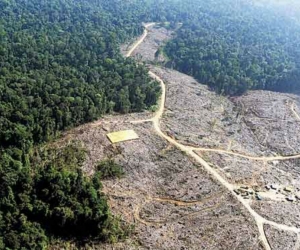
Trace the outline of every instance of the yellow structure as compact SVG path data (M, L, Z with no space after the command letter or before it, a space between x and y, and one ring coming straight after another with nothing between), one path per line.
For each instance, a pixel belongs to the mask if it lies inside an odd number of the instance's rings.
M107 136L112 143L116 143L125 141L138 139L139 137L134 130L123 130L125 131L120 131L107 134Z

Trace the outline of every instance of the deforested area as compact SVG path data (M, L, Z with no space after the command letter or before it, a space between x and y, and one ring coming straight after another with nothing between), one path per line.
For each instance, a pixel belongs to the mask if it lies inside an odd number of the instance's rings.
M158 23L158 25L150 27L149 30L150 35L146 38L142 44L134 51L133 56L137 61L142 61L148 63L162 63L162 64L167 62L167 58L165 58L163 47L166 45L167 41L171 40L175 33L178 28L174 27L163 27L167 25L159 25ZM179 26L181 25L176 25ZM153 33L155 34L150 34Z
M300 122L294 109L297 105L298 96L293 94L283 94L275 92L259 91L252 91L243 96L232 98L228 98L218 95L211 91L204 85L200 84L194 79L186 75L170 69L158 68L153 68L153 71L161 75L166 82L168 88L165 114L163 118L164 122L165 130L184 143L200 147L202 146L218 148L225 150L229 149L237 152L246 153L249 155L272 155L276 154L291 155L295 154L300 146L299 134Z
M298 116L298 103L299 97L295 94L285 94L267 91L251 91L244 95L237 97L231 97L219 96L208 88L191 77L171 69L149 65L149 69L161 78L166 86L166 99L160 125L165 134L188 149L192 150L208 163L209 167L217 171L228 184L234 195L245 202L259 225L262 221L263 234L266 240L263 245L254 246L254 250L260 247L276 247L279 243L272 233L268 230L270 223L275 223L278 228L282 228L284 234L297 235L299 199L299 182L297 178L297 164L299 157L297 136L300 126ZM165 249L175 243L180 244L174 233L166 235L163 231L168 223L181 223L181 218L189 218L194 222L188 225L192 228L193 223L197 225L198 219L190 217L197 215L197 207L191 210L181 199L169 198L175 195L182 197L199 198L204 187L213 188L210 184L203 182L202 178L205 174L201 172L201 167L196 170L202 174L190 177L190 172L186 171L182 178L182 188L176 188L172 193L164 191L166 186L177 187L170 174L167 163L163 165L164 176L168 176L168 181L159 186L161 191L155 198L151 197L146 198L142 207L134 210L138 226L142 224L159 228L153 232L159 245L150 245L155 248ZM130 209L135 201L131 199L133 192L123 198L121 192L113 198L113 202L119 199L112 211L123 211L123 202L130 202ZM242 242L246 234L242 229L236 229L234 221L229 221L225 228L230 228L235 232L244 232L238 237ZM197 232L190 229L188 238L190 243L189 248L196 249L193 244L197 241L192 236ZM210 249L212 245L206 245L208 238L204 237L204 243L199 243L201 249ZM153 47L158 43L155 38L147 39L147 45ZM230 241L228 237L223 248L216 244L214 249L227 249L231 246L226 244ZM204 198L215 210L214 199ZM223 231L219 230L218 242L222 242ZM156 32L150 31L148 35L156 36L159 27ZM209 216L211 224L218 219ZM197 182L204 184L197 191ZM176 210L173 205L179 207L183 206L183 210ZM190 181L194 178L198 180L193 185ZM146 45L142 44L142 51L146 51ZM191 201L191 205L196 205L198 201ZM237 219L237 215L229 215L229 219L233 217ZM142 240L141 246L149 244ZM222 224L217 223L217 228L222 228ZM164 243L159 243L160 238L164 238ZM168 155L167 159L171 162L172 156ZM222 197L224 193L212 196ZM173 160L172 171L176 165ZM127 210L125 218L129 219ZM139 58L143 61L143 53ZM107 184L115 188L117 185ZM198 236L204 234L199 231ZM176 171L176 176L181 174ZM150 186L147 181L148 191ZM194 189L198 194L193 194ZM170 144L167 148L173 148ZM187 185L192 185L189 189ZM174 249L179 249L174 245Z
M239 205L228 191L219 184L196 163L184 154L157 136L150 123L135 124L136 117L117 116L99 120L97 124L93 123L77 129L66 135L66 139L61 143L66 144L75 139L82 142L87 151L87 164L94 167L87 172L95 171L95 162L107 157L112 158L124 169L124 176L120 179L103 181L104 188L103 192L107 195L109 204L113 212L128 223L135 225L135 234L130 240L117 244L115 248L120 249L132 247L136 244L142 248L167 249L171 248L178 249L183 248L196 249L200 247L206 249L216 249L220 241L225 249L235 246L242 248L249 248L254 245L256 249L262 249L258 237L258 233L254 222L249 216L248 212ZM141 139L128 142L123 142L117 145L111 145L106 134L112 131L121 131L127 129L134 129ZM238 232L235 236L231 235L233 231ZM251 241L246 240L250 237Z
M126 240L114 245L116 249L130 248L137 249L155 248L160 249L228 249L234 246L238 249L263 249L267 246L277 247L279 243L268 223L273 223L284 231L282 238L297 235L299 199L299 186L297 169L298 159L296 141L287 136L285 140L289 147L276 140L276 132L281 133L280 140L284 134L297 134L298 125L297 95L258 91L252 91L240 97L226 97L218 95L191 77L170 69L151 65L147 67L163 80L166 86L166 99L159 123L163 132L169 138L167 142L157 134L157 128L152 126L156 113L146 112L138 114L108 116L89 124L67 132L55 145L68 145L72 140L80 141L87 152L87 158L82 166L87 175L93 175L102 159L113 159L124 171L119 179L102 180L103 190L113 214L129 225L134 225L133 233ZM224 181L221 185L201 164L176 148L172 140L195 152L213 169L219 174ZM124 131L129 129L135 131L140 139L112 144L106 135L115 131ZM154 55L161 37L155 35L163 31L158 25L150 29L148 36L155 36L147 40L146 45L142 43L141 54L152 42L150 56ZM269 131L263 140L255 129ZM273 129L283 124L288 124L288 131ZM110 245L99 244L98 248L112 249ZM140 60L148 60L146 56L140 55ZM265 241L260 241L261 237L265 237Z

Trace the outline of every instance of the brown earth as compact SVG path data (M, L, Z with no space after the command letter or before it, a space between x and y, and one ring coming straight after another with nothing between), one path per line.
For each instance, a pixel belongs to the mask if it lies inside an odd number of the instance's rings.
M155 26L151 26L147 28L149 33L145 40L134 50L131 56L137 60L138 61L142 61L148 63L158 62L162 63L166 61L166 60L163 55L158 55L160 56L156 57L155 54L160 47L161 47L169 40L174 36L174 32L173 30L169 30L157 24ZM131 44L121 45L121 51L124 56L129 49Z

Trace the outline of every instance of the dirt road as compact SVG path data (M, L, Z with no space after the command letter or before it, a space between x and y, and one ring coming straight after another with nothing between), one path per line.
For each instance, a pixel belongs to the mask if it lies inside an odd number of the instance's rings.
M249 156L242 154L235 153L231 151L216 149L199 148L186 146L177 142L177 141L167 135L163 133L160 127L160 120L164 112L165 103L166 99L166 88L164 83L162 79L157 75L151 71L149 71L149 75L160 83L162 92L159 105L159 108L156 112L153 118L148 120L142 121L134 121L132 123L147 122L151 121L157 134L168 142L187 154L204 167L206 171L212 175L216 180L229 190L232 194L249 212L255 220L259 230L261 240L266 250L272 250L265 235L264 228L264 224L268 224L281 230L284 230L294 232L298 234L300 233L300 229L295 227L291 227L286 225L277 223L264 218L255 211L250 205L249 201L238 195L234 191L234 186L226 180L202 158L197 154L193 151L211 151L220 153L224 153L234 155L245 157L250 159L267 161L278 160L282 160L300 158L300 154L292 156L259 157ZM141 44L148 34L147 28L155 23L146 24L144 33L139 40L135 43L126 56L129 57L137 47Z
M226 154L240 157L249 159L250 160L272 161L285 160L297 159L300 158L300 154L298 154L287 156L271 156L267 157L261 156L262 157L256 156L252 156L244 154L238 153L231 151L220 149L205 148L199 147L189 147L194 151L199 151L214 152L222 154Z
M130 57L135 50L144 40L147 36L148 34L148 30L146 29L156 24L154 23L149 23L144 25L145 28L142 36L134 43L130 49L126 54L125 57Z

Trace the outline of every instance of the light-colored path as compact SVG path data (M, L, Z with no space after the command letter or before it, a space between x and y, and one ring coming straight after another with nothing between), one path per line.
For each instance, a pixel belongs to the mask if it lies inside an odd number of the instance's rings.
M154 23L149 23L144 25L145 28L143 33L141 37L134 43L130 49L126 54L125 57L130 57L134 51L144 40L147 36L148 34L148 30L146 29L156 24Z
M299 121L300 121L300 117L298 113L296 112L295 107L295 103L293 102L291 106L291 109L293 113L294 114L296 119Z
M192 150L197 151L215 152L218 153L231 155L249 159L250 160L272 161L283 160L287 160L296 159L300 158L300 154L298 154L287 156L252 156L241 153L237 153L232 151L229 151L221 149L216 149L197 147L190 147Z
M300 229L295 227L277 223L264 218L260 215L250 206L249 201L238 195L234 191L234 186L228 182L214 169L203 159L197 154L193 151L200 150L212 151L211 149L195 148L183 145L179 143L175 140L167 135L163 133L160 127L160 120L163 115L166 97L166 88L164 83L162 79L152 71L149 71L149 75L160 83L161 89L161 98L159 102L159 108L152 119L146 121L152 121L155 130L158 135L194 159L205 168L208 173L209 173L219 182L232 193L232 194L249 212L255 220L259 230L261 240L266 250L271 250L270 246L266 238L263 226L264 224L268 224L277 228L281 230L290 231L300 234ZM153 23L145 25L144 33L141 38L137 41L127 54L128 58L132 54L135 49L140 45L147 36L148 33L147 28L148 27L155 24ZM256 157L252 157L252 159L257 160L273 160L294 159L300 157L300 156L292 156ZM214 152L227 153L233 155L243 156L243 155L224 150L219 150L215 149Z
M222 205L220 204L222 203L215 204L217 205L209 206L205 207L198 211L190 213L186 215L180 216L178 218L170 220L166 220L156 221L152 220L150 221L146 219L141 218L140 213L141 208L150 202L158 202L174 204L174 205L179 206L186 207L196 205L202 205L212 199L215 199L216 196L220 196L225 192L220 192L220 193L212 195L212 196L205 198L201 200L193 201L182 201L169 198L153 197L146 197L146 200L135 208L134 215L135 219L142 223L147 225L160 224L164 224L168 222L173 222L177 221L186 217L190 217L205 212L203 211L208 211L216 208Z

